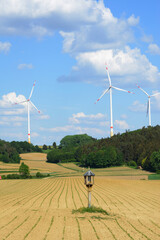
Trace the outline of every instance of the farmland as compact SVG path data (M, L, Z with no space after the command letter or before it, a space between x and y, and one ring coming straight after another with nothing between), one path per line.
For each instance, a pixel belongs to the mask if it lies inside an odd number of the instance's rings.
M97 207L100 207L107 211L109 215L105 215L101 213L72 213L73 208L74 210L87 205L87 192L83 180L83 169L70 164L70 165L65 164L64 166L46 163L45 160L45 155L31 155L25 155L24 162L31 167L33 172L39 170L52 173L57 172L50 177L45 179L11 180L6 180L0 181L0 187L1 191L0 198L0 239L15 240L28 239L39 239L43 240L56 239L73 239L77 240L96 239L145 239L156 240L160 239L160 206L159 202L160 196L160 181L137 180L136 178L147 176L147 171L144 176L143 171L133 169L129 170L126 167L118 168L95 170L96 175L92 193L92 204ZM8 165L8 168L13 169L13 166ZM67 173L69 177L66 177Z

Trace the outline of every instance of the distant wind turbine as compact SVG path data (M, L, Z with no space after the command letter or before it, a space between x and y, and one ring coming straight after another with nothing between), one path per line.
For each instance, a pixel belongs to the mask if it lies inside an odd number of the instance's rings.
M112 89L117 89L115 90L123 91L128 93L132 93L133 94L132 92L122 89L112 86L110 77L109 72L107 66L106 68L109 82L109 88L105 90L98 100L97 99L96 104L106 93L110 92L110 124L111 122L110 131L110 135L112 138L113 134L113 118L112 103Z
M31 99L35 85L35 82L37 81L35 81L31 90L31 92L28 99L24 101L16 103L15 104L27 103L28 113L28 143L30 143L31 142L30 137L30 103L38 112L39 114L40 112L37 108L32 102Z
M146 94L148 98L147 107L147 114L149 117L149 126L151 126L151 109L150 98L160 94L160 93L156 93L152 95L150 95L144 90L139 86L137 85L138 88Z

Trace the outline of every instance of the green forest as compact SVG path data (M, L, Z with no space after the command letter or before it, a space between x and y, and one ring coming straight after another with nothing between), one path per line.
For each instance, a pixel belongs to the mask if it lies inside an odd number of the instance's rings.
M29 144L29 143L25 141L23 142L18 142L14 141L10 142L10 143L3 140L0 140L0 161L2 161L6 163L20 163L20 158L19 154L22 153L35 152L39 152L43 151L37 146L32 145L34 144Z
M66 136L61 140L59 146L54 145L54 147L49 149L47 156L47 162L55 163L72 162L77 162L80 166L96 168L102 168L114 166L129 165L127 166L136 167L141 166L143 169L159 173L160 171L160 126L158 125L154 127L149 127L140 129L135 131L127 131L122 134L117 134L110 138L106 138L98 140L86 134ZM0 140L0 161L7 163L20 163L20 153L37 152L42 152L42 149L27 142L26 141L22 142L13 141L9 143L3 140Z
M135 167L140 165L143 169L155 172L160 172L160 126L158 125L154 127L149 127L140 129L135 131L127 131L122 134L115 134L112 138L108 138L97 140L85 134L79 135L67 136L61 140L59 147L49 152L47 156L47 161L52 163L65 162L78 162L82 166L87 167L89 166L93 168L102 168L106 167L126 165Z

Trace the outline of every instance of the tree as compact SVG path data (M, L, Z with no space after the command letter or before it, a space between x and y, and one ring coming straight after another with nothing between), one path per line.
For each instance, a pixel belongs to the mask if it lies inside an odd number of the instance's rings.
M27 165L22 162L19 168L19 172L22 177L24 178L28 178L30 175L30 173L28 165Z
M56 142L53 142L53 148L57 149L55 148L57 148Z
M157 171L160 170L160 150L157 152L153 152L150 158L150 165L151 169L149 170L153 171Z
M66 149L70 149L81 146L85 144L87 144L95 141L95 139L91 137L86 134L82 134L78 135L74 135L70 136L70 135L64 137L60 142L59 148Z
M44 144L43 146L43 150L47 150L47 145Z

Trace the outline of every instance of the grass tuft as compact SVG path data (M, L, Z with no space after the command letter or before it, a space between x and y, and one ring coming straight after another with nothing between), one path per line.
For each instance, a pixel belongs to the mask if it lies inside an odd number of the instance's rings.
M74 210L72 210L73 215L75 213L87 213L85 212L92 213L101 213L107 215L109 215L109 213L103 209L99 207L91 206L90 208L88 207L82 207L78 209Z

